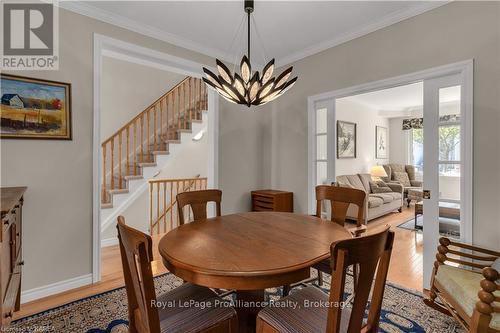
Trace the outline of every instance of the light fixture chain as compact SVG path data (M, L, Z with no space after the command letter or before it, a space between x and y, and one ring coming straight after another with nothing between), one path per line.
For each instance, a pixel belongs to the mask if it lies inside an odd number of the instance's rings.
M247 17L248 17L247 21L247 25L248 43L248 48L247 46L248 52L247 56L250 63L250 37L251 32L250 28L250 24L251 16L250 18L251 13L249 9L247 12Z
M256 33L258 43L256 44L261 46L261 55L263 58L263 63L264 63L269 59L268 54L258 29L258 25L257 25L255 20L255 16L252 17L252 18L254 25L255 35Z

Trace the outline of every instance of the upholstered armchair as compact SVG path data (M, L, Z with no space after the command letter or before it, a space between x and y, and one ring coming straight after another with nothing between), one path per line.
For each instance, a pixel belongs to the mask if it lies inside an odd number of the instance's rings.
M390 164L383 165L388 177L381 177L381 179L387 183L398 183L403 186L404 196L407 200L408 206L412 198L408 198L408 190L413 189L417 189L422 190L423 182L419 180L416 180L416 173L414 165Z
M429 298L424 300L425 304L443 313L455 317L470 333L500 333L500 285L499 262L500 252L485 249L453 241L448 238L442 237L440 239L432 276ZM441 303L435 302L437 297ZM470 252L462 252L464 250Z

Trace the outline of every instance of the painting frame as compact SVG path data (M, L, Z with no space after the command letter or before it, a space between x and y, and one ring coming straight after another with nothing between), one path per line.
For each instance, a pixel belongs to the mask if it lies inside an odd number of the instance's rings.
M378 159L387 159L388 157L388 153L387 144L388 140L387 131L387 127L379 126L375 126L375 157ZM380 140L385 140L385 142L384 142Z
M2 123L2 128L0 131L0 139L17 139L40 140L72 140L73 129L72 128L72 114L71 83L49 80L16 75L1 73L0 80L8 80L23 83L39 85L43 87L51 87L62 88L64 92L64 97L62 105L64 109L61 112L61 124L60 128L64 128L64 134L42 133L37 133L33 129L32 133L12 133L4 132L3 128L4 126L4 93L3 86L1 87L0 96L2 98L0 115ZM38 117L43 118L43 115Z
M337 120L336 147L337 159L353 158L357 158L357 124L352 122ZM346 144L345 140L350 140L350 138L345 137L341 137L341 133L343 133L346 125L348 129L352 129L352 133L353 137L352 144L353 145L352 149L349 149L350 152L346 154L347 148L345 148L342 152L340 148ZM347 145L351 146L351 143L347 142Z

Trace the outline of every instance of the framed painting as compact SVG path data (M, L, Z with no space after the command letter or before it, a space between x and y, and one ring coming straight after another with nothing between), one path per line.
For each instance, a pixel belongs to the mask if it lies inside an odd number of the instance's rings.
M0 113L1 117L0 136L3 139L7 138L18 139L48 139L71 140L72 136L71 119L71 85L67 83L29 78L25 77L3 74L1 74L0 94L1 98L1 106Z
M387 128L379 126L376 126L376 158L383 159L389 158L388 157L388 149L387 145L388 141L387 134Z
M343 121L337 121L337 158L356 158L356 141L357 137L356 128L356 123L347 122Z

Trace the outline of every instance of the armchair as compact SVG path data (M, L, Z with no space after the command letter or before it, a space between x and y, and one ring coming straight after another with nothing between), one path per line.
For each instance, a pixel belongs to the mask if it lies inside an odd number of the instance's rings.
M500 333L500 275L497 269L490 266L500 257L500 252L485 249L453 241L442 236L440 239L432 276L429 298L424 300L425 304L443 313L454 317L462 324L465 329L472 333ZM468 262L461 258L467 258L475 261ZM435 302L437 297L443 305ZM475 254L460 251L462 250L471 251ZM461 265L449 265L453 263Z
M416 180L416 173L414 165L390 164L383 165L388 177L382 177L382 180L389 184L390 183L397 183L402 185L403 187L404 198L407 200L408 207L412 199L408 197L408 190L413 189L421 190L423 186L423 182L419 180Z

